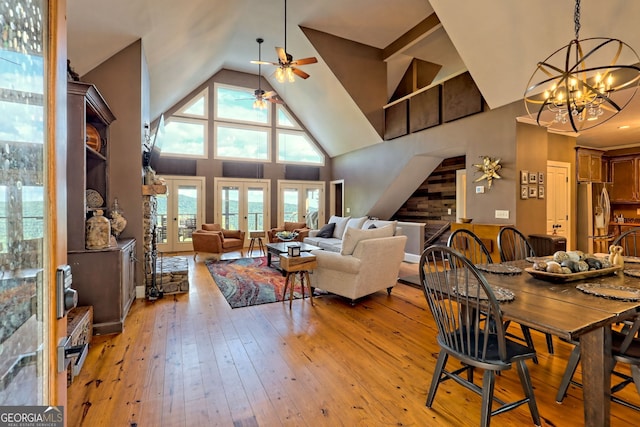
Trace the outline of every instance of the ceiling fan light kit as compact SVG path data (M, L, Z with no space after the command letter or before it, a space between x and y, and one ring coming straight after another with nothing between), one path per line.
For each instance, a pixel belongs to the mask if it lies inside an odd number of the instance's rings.
M539 62L527 86L524 97L525 105L529 116L535 119L538 125L560 132L580 132L602 124L614 116L627 106L635 94L640 82L640 59L634 49L620 39L606 38L593 38L579 39L580 21L580 0L576 0L574 16L575 32L575 39L556 51L543 61Z

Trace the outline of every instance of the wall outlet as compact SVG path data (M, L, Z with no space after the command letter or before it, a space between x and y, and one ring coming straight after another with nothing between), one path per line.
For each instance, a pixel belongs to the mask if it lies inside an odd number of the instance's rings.
M495 210L495 218L500 219L509 219L509 211L507 210Z
M485 193L485 187L483 186L476 186L475 189L475 193L477 194L481 194Z
M346 207L346 213L350 213L350 208L348 207Z
M448 215L451 215L452 213L452 209L450 208L448 208Z

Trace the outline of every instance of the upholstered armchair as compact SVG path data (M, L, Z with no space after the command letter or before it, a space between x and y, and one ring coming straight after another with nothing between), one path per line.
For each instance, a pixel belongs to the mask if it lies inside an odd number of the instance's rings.
M194 261L199 252L204 253L220 254L235 251L240 251L241 255L244 256L243 250L245 237L245 232L241 230L230 230L222 229L220 224L202 224L202 229L194 231L192 235L192 240L194 252Z
M281 241L276 237L276 233L280 232L285 231L297 232L298 234L295 240L301 242L308 236L310 230L307 226L305 222L285 222L283 227L273 228L267 231L267 235L270 243L276 243Z

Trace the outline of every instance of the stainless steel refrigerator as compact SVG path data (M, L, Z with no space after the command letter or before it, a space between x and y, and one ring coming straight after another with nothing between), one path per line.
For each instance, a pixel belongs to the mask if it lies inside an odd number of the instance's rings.
M611 188L611 184L606 183L588 182L578 182L577 201L577 221L576 225L577 237L577 243L576 248L586 253L607 253L610 242L612 237L609 234L609 223L611 220L611 211L609 195Z

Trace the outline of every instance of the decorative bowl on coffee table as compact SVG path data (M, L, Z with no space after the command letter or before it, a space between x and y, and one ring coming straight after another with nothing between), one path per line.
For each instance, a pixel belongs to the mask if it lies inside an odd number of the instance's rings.
M298 235L298 233L297 232L287 231L276 232L276 237L280 240L284 242L287 242L295 240Z

